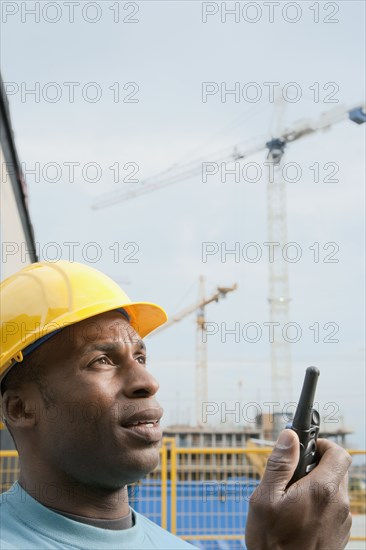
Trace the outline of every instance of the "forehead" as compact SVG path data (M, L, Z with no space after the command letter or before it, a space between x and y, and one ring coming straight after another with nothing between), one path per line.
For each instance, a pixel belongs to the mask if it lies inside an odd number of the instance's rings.
M99 343L134 344L138 344L142 347L144 347L142 340L135 330L121 313L114 311L95 316L65 328L55 337L55 343L62 354L72 355L82 353L86 348Z

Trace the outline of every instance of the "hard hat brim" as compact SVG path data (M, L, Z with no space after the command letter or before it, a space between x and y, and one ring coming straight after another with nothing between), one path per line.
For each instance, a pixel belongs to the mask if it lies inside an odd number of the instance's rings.
M142 339L168 320L168 317L164 309L156 304L148 302L133 302L129 304L121 304L121 307L127 312L130 317L130 323Z

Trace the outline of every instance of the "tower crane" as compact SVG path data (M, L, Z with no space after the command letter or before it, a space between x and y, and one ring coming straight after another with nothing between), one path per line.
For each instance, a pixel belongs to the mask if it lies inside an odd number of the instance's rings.
M350 108L338 106L324 113L316 120L300 120L294 123L291 128L287 128L276 137L265 140L257 140L252 146L242 149L240 144L223 150L215 154L178 165L174 165L170 168L150 178L145 179L138 185L132 184L130 189L126 189L110 192L97 197L92 204L92 209L100 209L112 206L119 202L126 201L183 181L201 173L203 162L211 161L216 163L240 160L267 149L274 155L282 156L286 145L306 136L329 128L333 125L347 119L359 124L366 122L365 106L361 103Z
M213 302L217 303L220 299L225 298L227 294L237 289L237 284L227 287L218 286L214 292L209 297L205 298L204 277L200 275L199 284L199 293L198 300L170 318L169 321L154 331L150 336L153 336L180 321L192 313L197 312L196 319L196 373L195 402L196 424L198 426L202 425L202 403L207 402L208 398L207 391L208 384L207 377L207 344L205 314L205 307L209 304Z
M278 250L282 250L286 240L287 223L286 218L286 186L283 180L281 167L287 145L317 132L326 130L336 124L348 119L359 125L366 122L365 105L361 102L350 107L338 106L321 114L317 120L300 119L289 128L277 128L277 134L265 140L258 140L249 147L239 144L216 154L179 165L174 165L169 169L143 181L139 185L132 188L105 194L93 201L92 208L99 209L114 205L183 181L202 172L203 162L224 162L241 160L264 150L268 151L268 161L272 164L274 181L267 180L267 213L269 242L279 244ZM289 291L287 266L279 253L269 265L269 298L271 323L285 324L289 309ZM276 335L271 345L272 396L274 403L283 404L291 398L291 360L289 343L280 341ZM273 426L274 438L281 427L277 424ZM282 417L279 413L277 419Z

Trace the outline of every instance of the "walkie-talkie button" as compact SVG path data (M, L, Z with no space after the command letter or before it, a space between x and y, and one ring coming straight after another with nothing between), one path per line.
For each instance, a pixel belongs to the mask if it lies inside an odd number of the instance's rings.
M312 424L319 426L320 422L320 417L319 412L315 409L313 409L312 412Z
M310 440L307 446L306 450L306 454L313 453L311 454L315 453L316 448L316 444L314 439L313 439L311 440Z

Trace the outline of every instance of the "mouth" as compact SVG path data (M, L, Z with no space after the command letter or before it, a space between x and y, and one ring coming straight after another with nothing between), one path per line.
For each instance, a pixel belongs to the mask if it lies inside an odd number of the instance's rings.
M149 442L155 443L160 441L162 437L162 429L160 425L160 421L163 411L160 407L155 409L149 409L136 413L124 421L121 427L130 433L139 438Z
M150 442L159 442L162 437L162 429L159 422L146 422L142 423L134 424L127 426L122 427L127 430L131 433L139 437Z
M159 424L159 421L152 420L150 421L146 421L136 422L129 424L125 425L124 427L128 428L132 428L140 426L145 426L148 428L152 428L158 424Z

